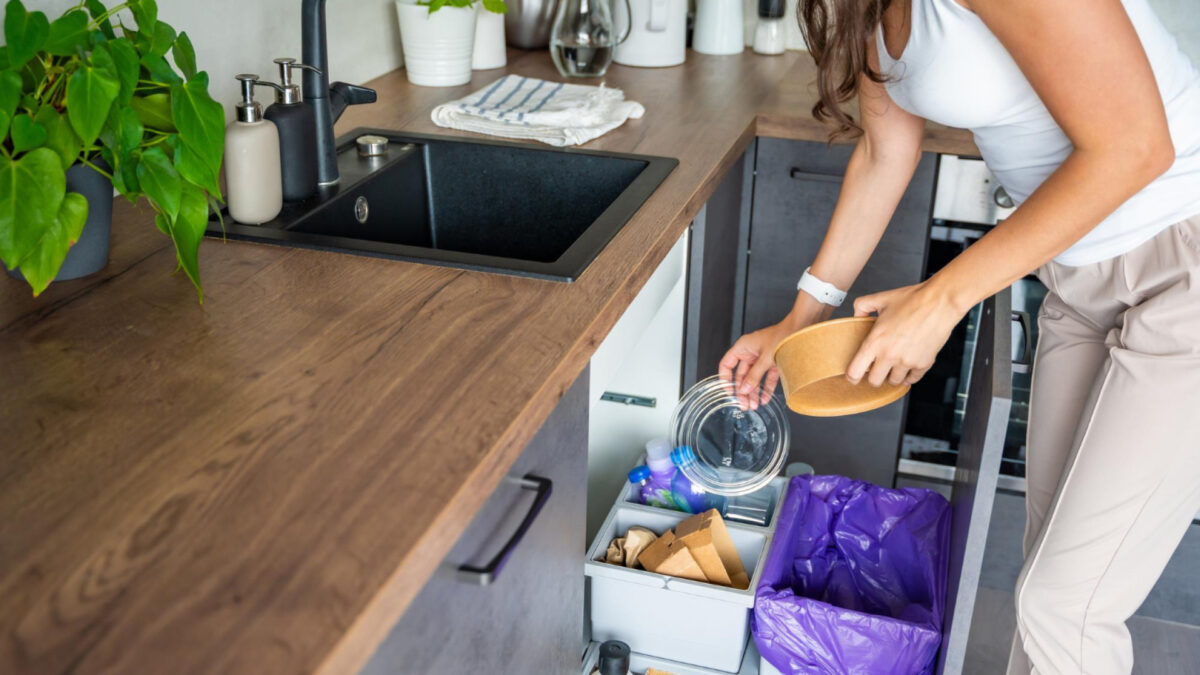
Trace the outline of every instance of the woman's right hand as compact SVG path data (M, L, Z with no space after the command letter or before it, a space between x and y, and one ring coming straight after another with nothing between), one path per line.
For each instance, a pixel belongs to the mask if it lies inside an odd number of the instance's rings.
M785 321L745 335L738 339L719 362L719 375L722 381L735 383L735 393L743 409L755 409L760 405L769 402L779 380L779 374L773 359L775 348L790 334L803 327ZM761 388L761 395L755 395Z

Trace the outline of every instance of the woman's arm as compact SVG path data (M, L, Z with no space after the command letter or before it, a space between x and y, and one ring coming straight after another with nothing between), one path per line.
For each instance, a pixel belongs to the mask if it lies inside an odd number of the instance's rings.
M1005 46L1075 148L1069 157L1015 212L925 283L859 298L854 307L858 316L878 312L879 320L851 364L847 377L855 383L865 376L871 384L914 382L928 369L956 323L976 303L1016 281L1068 248L1127 200L1169 168L1175 155L1162 102L1149 61L1120 0L970 0L970 6Z
M924 131L924 120L902 110L891 101L883 86L863 77L859 85L859 103L861 122L864 132L851 156L836 206L824 239L812 266L812 274L842 289L849 288L872 254L912 176L920 157L920 146ZM809 324L828 318L833 308L819 303L806 293L800 292L790 313L779 323L746 335L737 341L720 362L719 373L723 380L735 380L744 407L756 408L760 401L750 397L762 382L762 403L768 401L778 381L778 374L773 361L774 349L783 338ZM879 66L872 41L868 54L874 68ZM806 261L797 260L796 279Z

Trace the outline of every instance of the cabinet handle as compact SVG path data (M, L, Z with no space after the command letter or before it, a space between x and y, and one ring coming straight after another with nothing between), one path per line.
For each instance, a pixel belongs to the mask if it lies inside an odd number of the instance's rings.
M792 179L812 180L842 184L844 176L840 174L834 174L806 171L796 167L792 167L789 174Z
M523 490L535 491L536 496L526 515L513 534L497 554L483 568L464 564L457 569L457 577L461 581L475 585L486 586L494 582L499 576L509 558L540 513L550 497L552 490L552 483L550 479L532 474L527 474L518 481Z
M600 400L604 401L652 408L656 408L656 398L636 395L606 391L601 394Z
M1020 374L1025 374L1031 372L1033 353L1031 322L1031 318L1028 312L1020 311L1011 311L1012 320L1020 325L1022 331L1024 348L1021 357L1012 361L1012 372Z

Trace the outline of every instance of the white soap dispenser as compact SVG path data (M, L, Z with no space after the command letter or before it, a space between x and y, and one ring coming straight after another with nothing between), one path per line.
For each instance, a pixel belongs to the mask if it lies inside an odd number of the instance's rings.
M236 76L241 85L242 99L236 106L236 119L227 126L225 138L225 167L227 186L227 201L230 215L235 221L246 224L260 224L275 218L283 208L279 133L274 123L263 118L261 106L253 99L254 85L276 86L272 83L259 81L257 74L241 74Z

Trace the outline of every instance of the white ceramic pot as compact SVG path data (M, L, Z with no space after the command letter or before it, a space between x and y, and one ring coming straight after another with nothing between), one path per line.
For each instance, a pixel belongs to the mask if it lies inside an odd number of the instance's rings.
M476 21L472 62L472 70L485 70L503 67L506 63L505 19L504 14L497 14L484 9L482 3L476 3Z
M413 84L425 86L454 86L467 83L471 77L472 56L475 38L476 12L474 7L454 7L444 6L431 14L427 6L398 0L396 5L407 77Z

